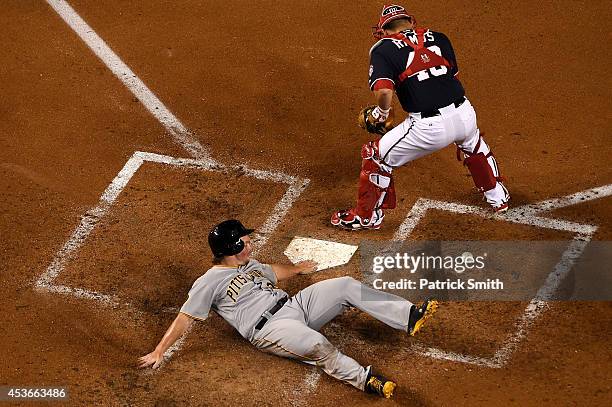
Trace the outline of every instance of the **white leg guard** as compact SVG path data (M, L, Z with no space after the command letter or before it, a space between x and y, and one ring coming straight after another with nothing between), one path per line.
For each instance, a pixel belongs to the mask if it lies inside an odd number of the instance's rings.
M369 176L369 181L381 190L380 196L376 203L373 211L374 213L372 217L373 221L377 217L376 214L379 211L382 216L382 210L380 209L383 205L387 196L387 189L391 185L392 177L376 173L371 173ZM382 218L379 220L382 221Z

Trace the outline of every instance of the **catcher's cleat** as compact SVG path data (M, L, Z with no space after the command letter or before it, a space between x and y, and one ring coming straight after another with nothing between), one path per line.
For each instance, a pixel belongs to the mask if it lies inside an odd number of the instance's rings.
M366 382L364 389L365 392L371 394L375 394L388 399L392 397L394 391L397 385L397 384L379 375L373 375L370 370L367 377Z
M496 207L494 205L493 209L495 213L501 214L507 212L509 208L509 204L508 206L507 202Z
M436 311L438 307L438 301L431 299L427 299L418 307L414 305L411 308L407 330L410 336L414 336L421 328L426 320L433 315Z
M375 210L371 219L363 219L355 213L355 209L347 209L349 210L338 211L333 214L331 218L331 224L345 229L352 230L372 229L376 230L379 229L384 217L384 212L380 209Z
M498 185L500 185L503 191L504 195L503 199L499 202L492 201L488 200L486 196L483 196L483 199L488 202L491 206L494 213L501 214L507 212L509 208L509 201L511 197L507 189L503 183L499 181Z

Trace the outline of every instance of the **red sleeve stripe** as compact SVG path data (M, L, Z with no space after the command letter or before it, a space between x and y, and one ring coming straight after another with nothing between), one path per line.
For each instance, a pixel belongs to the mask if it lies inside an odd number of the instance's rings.
M387 89L394 90L395 86L395 84L393 80L386 78L379 78L373 82L370 88L373 90Z

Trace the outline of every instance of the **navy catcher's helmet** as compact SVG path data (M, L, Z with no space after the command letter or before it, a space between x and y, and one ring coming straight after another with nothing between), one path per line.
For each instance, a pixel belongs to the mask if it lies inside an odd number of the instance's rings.
M231 219L233 220L227 220L215 226L210 232L208 238L209 245L214 256L216 257L231 256L240 253L244 248L244 243L240 238L253 232L255 230L245 228L240 221Z

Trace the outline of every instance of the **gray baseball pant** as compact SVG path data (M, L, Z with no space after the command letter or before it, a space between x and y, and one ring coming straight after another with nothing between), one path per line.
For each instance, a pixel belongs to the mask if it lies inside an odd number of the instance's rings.
M349 357L343 354L322 335L318 330L349 307L354 307L368 314L395 329L407 331L409 315L412 303L398 296L373 289L350 277L342 277L318 282L300 291L285 304L254 336L251 342L260 350L281 356L295 359L321 367L330 376L346 382L361 390L364 390L368 369Z

